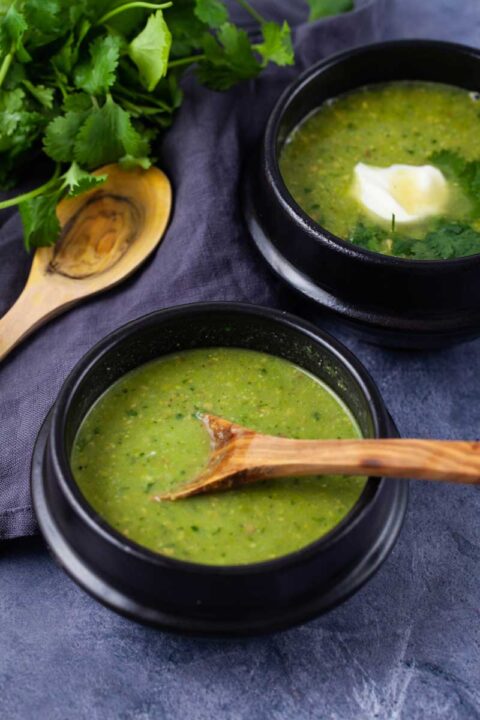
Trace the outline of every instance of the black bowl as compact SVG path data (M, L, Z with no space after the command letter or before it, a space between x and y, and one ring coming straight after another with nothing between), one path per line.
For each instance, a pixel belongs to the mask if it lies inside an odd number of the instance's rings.
M333 235L310 218L295 201L285 186L279 168L279 154L288 135L307 115L326 100L364 85L402 80L417 80L447 83L480 92L480 51L460 45L436 41L408 40L366 46L351 50L321 62L304 73L279 99L269 119L258 159L250 168L245 185L245 215L250 232L258 248L273 270L305 297L353 327L369 341L406 348L436 348L480 336L480 254L452 260L415 261L381 255L358 247Z
M362 585L381 564L397 539L406 508L408 484L398 480L370 479L354 509L332 532L305 548L275 560L242 566L217 567L180 561L154 553L128 540L109 526L85 501L72 476L69 459L77 429L92 404L111 384L133 368L165 354L198 347L231 346L254 349L284 357L324 380L349 406L366 437L388 437L397 433L373 381L355 358L334 339L284 313L247 305L215 303L184 306L157 312L128 324L102 341L81 360L66 381L38 439L32 465L32 490L34 507L40 528L56 559L81 586L106 605L130 617L169 629L195 633L218 634L260 633L283 628L312 617L345 599Z

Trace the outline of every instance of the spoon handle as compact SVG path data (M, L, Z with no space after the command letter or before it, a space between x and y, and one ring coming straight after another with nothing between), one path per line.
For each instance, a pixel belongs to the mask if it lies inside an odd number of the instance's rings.
M59 287L54 288L56 292L36 279L32 283L30 279L16 302L4 316L0 318L0 361L6 357L15 347L38 328L66 308L71 298Z
M369 475L385 477L423 479L480 484L480 442L407 439L378 439L330 440L312 441L294 440L258 435L254 435L249 441L242 458L244 466L261 468L262 477L279 477L292 475L327 474L356 475Z
M10 309L0 320L0 361L6 357L13 349L37 327L41 324L44 314L43 307L38 308L33 301L31 292L26 289Z
M323 475L366 476L430 480L472 484L480 484L480 442L407 439L295 440L258 434L219 420L231 429L230 435L226 432L224 444L222 437L216 438L219 444L212 454L207 469L192 481L175 490L156 496L155 500L178 500L199 494L229 489L267 479L296 476Z

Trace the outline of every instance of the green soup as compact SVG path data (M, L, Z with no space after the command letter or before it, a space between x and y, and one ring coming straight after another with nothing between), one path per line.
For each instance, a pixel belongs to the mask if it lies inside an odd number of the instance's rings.
M281 172L289 191L298 203L314 220L339 237L373 251L416 259L446 259L480 252L480 105L477 95L452 86L420 82L396 82L365 87L327 102L305 120L287 139L280 157ZM443 173L449 188L449 201L438 215L400 226L393 215L387 221L369 213L354 194L354 169L358 162L381 169L400 164L414 166L430 165Z
M196 415L200 411L208 411L263 432L298 438L350 438L359 436L359 430L349 411L327 387L293 364L271 355L240 349L214 348L189 351L165 357L141 367L120 379L98 400L81 425L74 445L71 462L75 478L87 501L110 525L132 540L157 552L181 559L210 564L240 564L267 560L299 549L327 533L348 513L357 501L365 485L365 478L317 477L268 481L228 492L201 496L175 502L156 502L153 496L190 480L204 468L209 454L209 436Z

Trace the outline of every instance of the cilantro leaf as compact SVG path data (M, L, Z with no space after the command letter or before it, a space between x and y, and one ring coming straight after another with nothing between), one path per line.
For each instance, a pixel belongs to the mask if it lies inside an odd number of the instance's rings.
M13 114L24 109L25 93L20 87L11 91L3 90L0 91L0 111L4 112L8 112Z
M88 14L88 0L77 0L68 3L63 0L24 0L23 7L23 12L29 28L29 47L41 47L68 34L80 19Z
M81 44L91 28L91 23L86 18L82 18L77 27L67 36L67 40L57 53L52 59L52 63L59 72L65 74L70 74L78 62L79 58Z
M168 24L172 35L171 56L176 57L187 56L202 47L202 41L206 28L204 23L199 19L195 13L195 6L196 0L183 0L182 4L175 3L168 11Z
M395 233L392 239L391 250L391 254L395 256L408 258L409 257L415 256L415 251L413 247L415 243L423 242L424 241L412 241L412 239L402 235Z
M465 170L467 163L463 157L452 151L448 150L444 150L433 153L430 157L430 161L439 169L448 175L458 177L462 176Z
M351 11L354 7L354 0L307 0L310 7L310 13L309 20L313 21L327 17Z
M0 90L0 152L8 151L14 156L29 148L42 131L46 120L42 115L29 109L26 101L25 92L20 88L13 90Z
M69 95L64 99L62 108L66 111L78 112L87 111L92 108L92 101L91 97L87 94L82 92L74 93Z
M267 65L270 62L274 62L280 66L291 65L294 60L294 53L291 38L291 32L288 23L284 22L281 26L273 22L267 22L262 25L263 42L255 47L263 57L263 65Z
M78 132L74 147L74 158L81 165L93 170L102 165L114 162L126 155L137 157L148 156L150 150L148 141L134 128L128 113L124 110L109 96L103 106L92 110Z
M396 232L392 233L382 228L361 222L358 223L350 239L354 244L372 251L417 260L452 259L469 255L480 253L480 233L472 227L464 223L450 222L443 219L438 221L436 227L426 234L424 238L419 240Z
M368 224L364 222L358 222L350 238L351 242L355 245L359 246L374 252L389 253L389 233L381 227Z
M90 61L77 67L75 73L75 83L78 88L92 95L98 95L105 94L114 83L116 79L115 72L119 61L120 53L121 41L119 37L111 35L104 37L98 37L95 41L90 44L89 51L91 56Z
M22 82L23 85L28 91L44 108L49 109L53 109L54 95L54 89L41 84L35 84L35 85L25 78Z
M219 30L218 36L225 50L225 56L228 60L233 68L237 71L240 77L245 78L257 73L259 69L258 64L254 57L249 38L245 31L230 23L225 23Z
M480 211L480 161L467 161L463 157L452 151L445 150L435 153L430 156L430 161L438 168L449 178L457 182L460 187L472 204L472 214L477 215Z
M24 230L24 239L27 251L34 247L47 246L56 242L60 232L60 225L56 213L56 206L63 193L62 189L52 193L40 196L30 200L22 202L19 206L20 213Z
M194 12L197 17L205 24L212 28L218 28L226 22L228 21L228 12L223 2L219 0L196 0Z
M469 255L480 253L480 233L475 230L470 226L459 223L451 223L441 226L427 234L425 238L413 244L412 253L416 259L452 259Z
M17 10L14 4L12 4L5 15L1 22L0 29L0 46L3 55L11 52L15 52L19 60L24 63L31 61L31 56L24 47L23 40L25 33L28 28L24 15Z
M69 197L74 197L86 191L93 189L98 186L103 184L108 178L108 174L97 175L93 175L83 169L75 162L73 162L67 171L62 177L63 181L63 188L67 188Z
M63 116L58 116L50 122L46 129L43 145L45 151L48 156L57 162L71 162L74 158L74 147L76 139L83 124L88 116L88 112L83 111L79 112L68 112Z
M150 16L145 27L129 45L129 55L138 68L142 84L150 93L154 90L161 78L166 75L172 38L170 31L160 9L154 14Z
M238 82L258 75L262 67L255 57L247 33L230 23L225 23L218 32L218 40L210 34L204 34L203 47L206 58L206 62L199 65L197 72L199 79L210 88L217 90L226 90Z
M22 83L27 77L26 69L26 65L19 62L13 61L3 83L1 85L2 88L8 90L14 90L20 87Z
M71 32L68 37L66 42L52 59L52 64L58 72L66 76L67 74L71 72L74 66L78 61L79 48L78 48L74 32Z

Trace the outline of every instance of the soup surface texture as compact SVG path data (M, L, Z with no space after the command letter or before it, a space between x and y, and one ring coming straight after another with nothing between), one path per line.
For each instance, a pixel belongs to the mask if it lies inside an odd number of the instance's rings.
M210 448L208 434L196 415L200 411L208 411L262 432L298 438L347 438L360 436L358 427L347 409L328 388L296 366L278 357L242 349L213 348L188 351L165 357L141 367L121 378L98 400L81 425L73 448L72 467L77 483L88 502L109 524L130 539L154 551L180 559L209 564L241 564L271 559L299 549L328 532L352 509L364 487L366 479L333 477L274 480L227 492L201 496L174 502L153 500L156 494L178 486L191 479L205 467Z
M287 187L295 200L314 220L339 237L373 251L414 259L448 259L480 252L480 103L476 94L452 86L422 82L396 82L364 87L325 103L294 130L285 143L280 159L280 168ZM359 175L366 176L365 165L370 176L379 169L394 168L376 175L377 182L389 183L388 191L398 192L403 181L403 192L415 196L406 199L415 204L424 179L420 176L418 187L413 188L403 166L410 167L410 179L418 169L428 167L437 184L430 189L428 199L431 205L432 195L446 190L438 181L439 170L443 175L449 195L445 202L438 202L438 213L401 224L393 212L383 219L360 202L357 184Z

